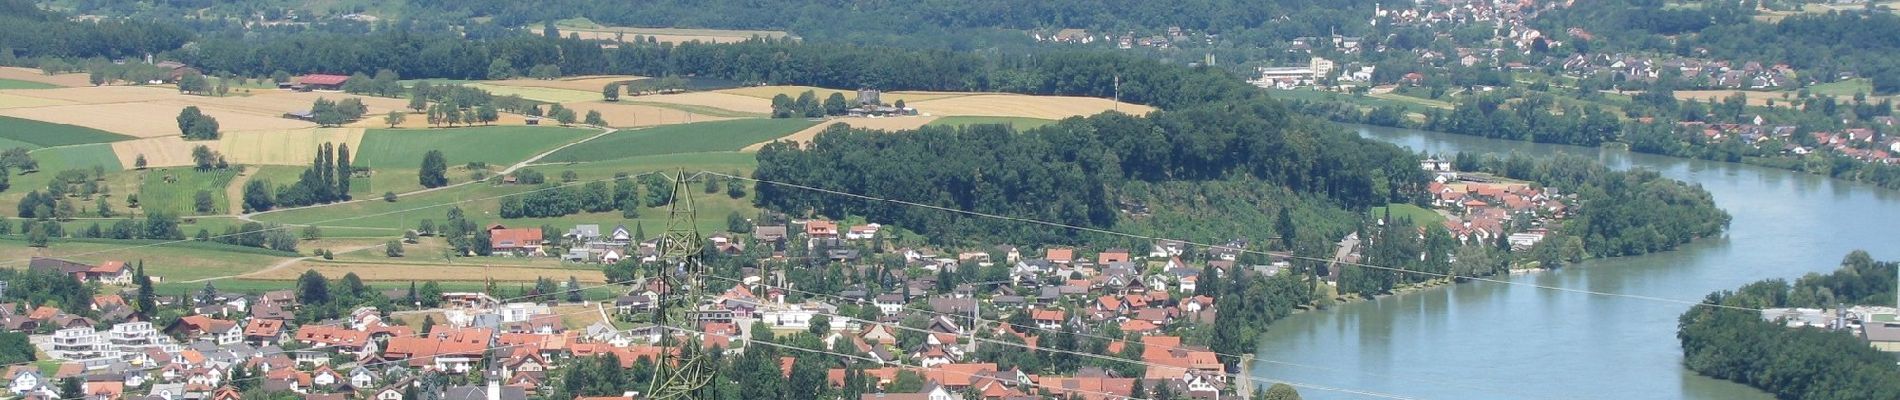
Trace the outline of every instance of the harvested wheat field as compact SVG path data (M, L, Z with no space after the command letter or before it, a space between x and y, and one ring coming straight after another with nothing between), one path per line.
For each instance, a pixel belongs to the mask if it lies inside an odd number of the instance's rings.
M902 117L864 118L837 118L799 131L772 141L758 143L745 147L741 151L757 151L769 143L777 141L794 141L802 143L808 143L820 133L834 125L845 124L856 128L873 129L889 131L895 131L919 128L937 119L935 116L906 116Z
M1011 94L986 94L913 102L908 102L907 106L917 109L920 113L939 116L991 116L1024 117L1057 120L1075 116L1088 116L1116 109L1126 114L1141 115L1153 111L1153 107L1124 103L1118 104L1113 100L1084 97L1015 95Z
M807 86L755 86L749 87L720 90L715 92L765 99L769 111L769 100L779 94L784 94L794 99L805 91L813 91L817 99L821 101L833 93L842 93L847 101L856 101L856 91L831 89ZM922 101L978 95L977 93L910 91L880 92L880 100L885 103L893 103L898 100L903 100L908 104Z
M631 97L622 96L622 101L648 102L708 107L745 113L770 114L772 110L769 98L762 98L715 92L686 92L688 93L649 95Z
M6 79L35 82L70 87L90 86L89 74L79 73L70 73L54 75L46 75L41 70L15 67L0 67L0 79Z
M221 151L223 145L218 141L186 141L180 136L173 135L168 136L126 141L111 142L111 147L120 164L129 168L135 165L135 161L141 154L145 157L150 168L192 165L191 151L195 146L203 145L213 150Z
M224 134L219 141L225 155L232 163L274 165L308 165L315 156L317 147L324 143L347 144L355 152L360 152L362 138L366 129L360 128L306 128L302 129L234 132Z
M32 97L67 101L78 104L98 104L153 101L178 98L186 96L173 89L160 87L140 86L100 86L98 87L79 87L52 89L42 89L27 91L10 91L11 94Z
M599 270L564 268L545 268L510 266L486 267L480 264L459 262L452 264L413 262L407 259L394 259L388 262L343 262L303 261L289 268L283 268L249 277L264 280L294 280L306 270L315 270L326 276L342 276L353 272L364 281L475 281L489 279L513 282L531 282L541 277L555 277L574 276L582 283L605 283L605 278Z
M6 92L0 92L0 109L40 107L76 104L70 101L27 96L11 94Z
M588 102L564 103L563 107L575 110L577 116L583 116L589 111L600 111L604 119L613 127L639 127L725 120L733 118L711 116L666 108L645 105L592 101Z
M0 110L0 115L87 127L132 136L146 138L180 135L176 118L185 107L198 104L183 101L169 100L137 103L88 104L10 109ZM304 128L316 126L307 122L215 107L199 106L202 111L216 119L222 132Z
M579 76L550 80L528 79L516 79L481 82L488 85L549 88L588 91L598 93L609 83L634 81L648 78L631 75L595 75L593 76Z

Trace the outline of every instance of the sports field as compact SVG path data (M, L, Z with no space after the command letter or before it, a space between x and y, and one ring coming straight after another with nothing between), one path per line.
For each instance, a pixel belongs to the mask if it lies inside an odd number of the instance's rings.
M200 171L190 168L162 168L139 172L143 176L139 194L142 209L146 212L165 211L174 213L180 216L218 214L226 212L229 204L226 188L231 179L236 175L236 170L222 170ZM194 209L195 194L201 190L210 192L213 200L213 210L206 212L200 212Z
M545 163L600 161L648 155L740 150L753 144L773 140L810 127L817 122L800 119L745 119L739 120L695 123L622 131L586 143L561 150L543 159Z
M36 148L94 143L102 143L133 139L126 136L89 128L24 119L0 116L0 147L9 148L17 146Z

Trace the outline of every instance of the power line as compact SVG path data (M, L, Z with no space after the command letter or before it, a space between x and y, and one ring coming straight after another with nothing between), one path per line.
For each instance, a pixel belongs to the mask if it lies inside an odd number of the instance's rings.
M1397 379L1432 384L1449 385L1469 389L1496 392L1497 388L1489 388L1442 381L1382 374L1334 368L1276 360L1254 356L1253 360L1259 362L1333 372L1352 373L1383 378ZM985 320L1002 326L1039 331L1046 333L1067 333L1075 336L1113 341L1128 341L1123 338L1114 338L1081 332L1042 328L1038 326L1013 324L1005 320ZM1292 385L1298 387L1309 387L1314 389L1381 397L1390 396L1401 396L1393 394L1373 394L1374 392L1359 393L1355 390L1329 387L1287 381L1248 377L1247 379L1257 382L1265 380ZM841 296L807 291L783 286L761 285L766 287L849 302L853 301ZM921 312L939 316L947 316L969 320L969 316L956 313L946 313L924 308L905 306L904 310ZM708 274L708 277L744 285L744 280ZM1238 355L1210 351L1207 352L1220 356L1239 358ZM855 317L837 314L826 314L839 317L859 320ZM1169 349L1190 350L1185 347L1173 347ZM994 340L974 338L974 330L971 337L975 340ZM1092 357L1102 357L1094 354L1083 354ZM1239 373L1226 375L1240 377ZM916 329L898 326L902 329ZM1526 395L1526 398L1535 397Z
M788 345L762 340L747 338L746 343L751 344L761 344L773 347L817 354L828 355L863 361L892 364L912 369L936 371L949 374L953 374L975 378L981 377L979 374L945 369L940 369L907 364L893 361L881 361L866 357ZM1067 392L1077 392L1107 396L1111 398L1125 398L1119 394L1090 390L1063 388L1050 385L1011 379L1007 380L997 379L1004 382L1012 382ZM711 334L702 331L686 328L669 326L665 328L701 334L702 336ZM1133 397L1132 393L1127 399L1140 400L1149 400L1141 397Z
M1642 295L1595 291L1473 276L1415 270L1336 260L1332 260L1288 254L1278 254L1257 250L1245 249L1174 239L1169 239L1183 244L1211 248L1220 247L1246 253L1270 256L1278 255L1300 260L1327 262L1374 269L1455 279L1461 279L1530 287L1548 290L1661 302L1682 305L1730 309L1758 312L1763 310L1754 308ZM702 173L729 178L801 189L848 197L919 207L986 218L1041 225L1086 232L1131 238L1153 240L1163 240L1156 237L1026 218L993 214L844 192L791 183L737 176L710 171L702 171Z

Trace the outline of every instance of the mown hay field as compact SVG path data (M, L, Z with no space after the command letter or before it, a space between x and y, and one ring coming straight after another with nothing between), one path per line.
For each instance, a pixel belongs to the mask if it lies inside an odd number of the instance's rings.
M649 155L741 150L753 144L777 139L811 127L817 122L801 119L743 119L739 120L694 123L616 132L581 145L572 146L545 157L542 162L546 163L602 161Z
M45 75L42 70L16 67L0 67L0 79L5 79L41 83L64 87L90 86L89 75L82 73L71 73L52 75Z
M1019 131L1027 130L1055 123L1057 121L1045 119L1021 117L959 116L953 116L939 118L927 124L927 126L964 126L986 124L995 124L1008 125Z
M134 140L114 142L110 143L110 148L121 166L134 167L137 159L142 156L146 159L148 168L186 166L194 164L191 155L193 148L202 145L214 151L222 151L222 144L218 141L186 141L180 136L164 136Z
M142 138L149 138L181 135L175 118L188 106L198 105L188 101L174 100L158 101L70 105L0 110L0 115L80 126ZM254 130L275 130L314 127L313 123L243 111L199 105L201 112L216 119L222 132Z
M11 93L16 91L0 91L0 109L31 107L38 107L74 104L74 102L63 100L28 96Z
M366 132L365 128L305 128L288 130L231 132L224 135L219 141L224 155L233 163L275 165L309 165L314 158L320 145L327 142L337 145L347 144L354 155L362 149L362 139Z

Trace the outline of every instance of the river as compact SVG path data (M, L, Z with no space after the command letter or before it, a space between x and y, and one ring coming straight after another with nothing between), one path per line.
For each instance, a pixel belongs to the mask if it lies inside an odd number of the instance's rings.
M1676 332L1678 316L1690 306L1669 302L1566 292L1520 285L1474 282L1344 305L1285 318L1266 329L1257 353L1261 359L1249 372L1263 378L1429 399L1771 399L1770 395L1739 384L1704 377L1682 367ZM1365 136L1437 155L1458 152L1593 155L1611 168L1644 168L1705 187L1734 218L1728 234L1660 254L1588 261L1556 271L1514 276L1512 282L1695 301L1712 292L1767 278L1795 278L1807 273L1831 271L1848 251L1863 248L1882 261L1900 257L1900 193L1865 185L1777 169L1580 147L1527 143L1414 130L1348 125ZM1366 395L1302 388L1306 399L1355 399Z

